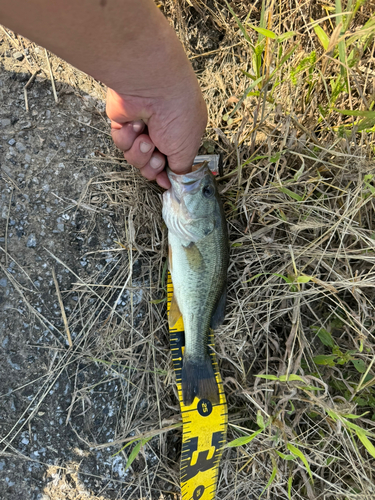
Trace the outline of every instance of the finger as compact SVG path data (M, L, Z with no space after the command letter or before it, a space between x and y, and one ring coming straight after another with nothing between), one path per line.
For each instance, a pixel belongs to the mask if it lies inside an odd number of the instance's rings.
M157 177L163 170L165 166L165 157L159 152L157 151L152 154L152 156L149 161L141 170L142 175L149 180L155 180Z
M165 170L163 170L157 175L156 179L156 183L157 182L159 186L165 189L169 189L171 186L169 179Z
M131 146L124 154L126 161L137 168L142 169L150 160L153 154L155 147L151 140L149 136L145 134L141 134L136 138Z
M188 154L183 152L175 155L168 155L168 165L171 171L177 174L182 175L191 172L194 161L195 155L197 154L199 146L195 150L193 154L190 150Z
M130 122L123 125L120 125L114 122L112 124L111 134L114 142L117 147L123 151L128 151L132 146L136 138L144 131L145 125L143 121L133 121L135 122Z

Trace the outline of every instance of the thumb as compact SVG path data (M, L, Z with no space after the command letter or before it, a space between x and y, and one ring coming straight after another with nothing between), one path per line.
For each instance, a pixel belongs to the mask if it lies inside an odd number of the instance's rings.
M198 151L198 147L194 153L186 154L181 154L177 153L172 155L167 156L168 167L175 173L180 175L185 174L191 172L195 156Z

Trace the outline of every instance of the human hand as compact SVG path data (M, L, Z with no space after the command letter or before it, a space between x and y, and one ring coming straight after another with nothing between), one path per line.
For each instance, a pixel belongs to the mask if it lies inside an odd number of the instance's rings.
M163 187L168 188L170 184L164 169L166 162L175 173L186 173L190 170L206 125L207 111L195 74L181 44L171 26L152 0L112 0L108 2L93 2L89 0L56 0L52 3L48 0L0 0L0 18L4 24L47 48L80 69L107 85L109 89L107 103L107 113L112 122L112 136L117 146L124 151L127 161L140 169L146 179L155 180Z
M171 88L166 87L161 89L151 87L146 93L148 97L122 94L108 88L107 97L107 115L111 119L112 137L117 147L124 151L124 156L128 162L139 169L144 177L150 180L156 180L161 187L167 189L171 186L165 170L166 161L171 170L179 174L189 172L199 148L201 138L204 132L207 121L207 110L195 75L190 81L184 81Z

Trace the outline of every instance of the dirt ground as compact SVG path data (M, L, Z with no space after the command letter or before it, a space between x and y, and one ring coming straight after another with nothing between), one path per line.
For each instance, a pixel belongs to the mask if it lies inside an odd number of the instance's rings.
M159 498L161 485L153 486L155 474L155 457L149 452L139 470L134 465L131 471L124 472L125 459L123 454L113 456L119 448L105 447L95 450L89 444L101 445L115 440L120 431L128 382L126 373L90 357L90 343L98 343L93 320L87 315L77 317L90 307L96 317L105 318L113 309L118 317L130 313L130 292L125 287L121 295L108 293L100 310L94 307L94 297L83 304L85 292L77 284L108 280L124 266L123 248L115 241L123 241L126 228L121 216L92 194L88 204L83 202L92 181L98 180L103 172L121 175L122 168L116 164L106 116L103 88L53 58L59 103L55 102L50 80L42 70L28 90L28 113L25 108L24 86L31 76L29 60L40 57L40 66L34 63L31 69L46 68L44 49L35 49L20 61L15 58L16 49L4 32L0 32L0 161L1 165L0 274L0 447L0 498L4 500L23 498L33 500L93 498L141 498L145 475L136 488L132 476L148 468L146 486ZM64 311L68 318L74 347L70 352L56 286L61 292ZM134 260L131 288L137 278L142 282L142 266L140 261ZM68 70L74 85L59 81L59 73ZM133 304L140 300L139 291L131 291ZM176 483L164 486L165 490L179 491ZM114 158L106 163L105 157Z

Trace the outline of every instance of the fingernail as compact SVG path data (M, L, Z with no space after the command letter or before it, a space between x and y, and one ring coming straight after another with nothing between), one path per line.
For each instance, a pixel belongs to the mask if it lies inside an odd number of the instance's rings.
M152 147L152 145L148 143L144 142L141 142L140 146L140 150L142 153L146 153L150 151Z
M143 121L136 121L132 123L133 127L133 130L136 132L140 132L143 128L144 125Z
M150 160L150 165L153 169L157 169L162 165L163 161L159 157L155 156L152 156Z

